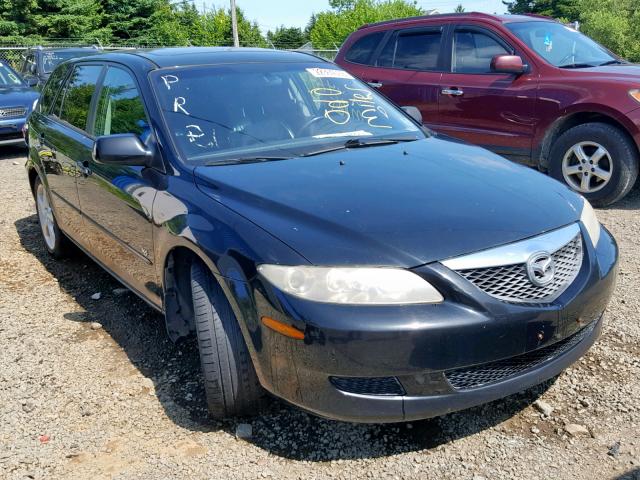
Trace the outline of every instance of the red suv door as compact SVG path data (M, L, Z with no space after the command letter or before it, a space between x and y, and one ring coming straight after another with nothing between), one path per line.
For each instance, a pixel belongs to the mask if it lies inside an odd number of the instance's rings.
M436 129L443 132L526 162L530 159L535 122L535 108L537 92L537 76L530 70L520 75L491 72L491 60L496 55L518 53L501 37L485 28L469 25L457 25L453 30L450 44L451 60L450 72L442 74L439 95L439 124Z
M360 38L349 47L343 58L339 57L336 62L357 77L362 79L401 106L416 106L421 112L424 124L432 128L438 125L438 95L444 61L443 38L443 28L440 24L431 26L412 28L385 32L377 48L372 51L370 57L358 57L358 52L365 51L367 39L384 32L376 32Z

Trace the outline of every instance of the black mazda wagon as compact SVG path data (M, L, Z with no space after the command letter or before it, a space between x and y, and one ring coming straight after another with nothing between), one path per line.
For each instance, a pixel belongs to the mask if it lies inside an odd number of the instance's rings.
M503 397L555 376L584 353L601 333L604 312L615 284L618 250L613 237L599 223L589 203L558 182L480 148L432 134L421 127L414 108L401 109L340 68L308 54L255 49L181 48L102 54L66 62L55 69L30 120L28 171L46 247L56 257L68 254L73 243L165 316L167 333L173 341L197 336L209 410L216 417L252 413L265 391L321 416L358 422L391 422L431 417Z

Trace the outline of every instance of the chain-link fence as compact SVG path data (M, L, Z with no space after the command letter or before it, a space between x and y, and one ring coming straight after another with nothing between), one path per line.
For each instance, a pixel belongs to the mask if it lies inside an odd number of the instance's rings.
M31 48L35 48L35 45L14 45L0 44L0 62L4 62L19 70L24 60L26 51ZM110 51L124 49L147 48L159 47L159 45L134 45L124 44L115 46L89 45L76 42L47 42L40 45L44 48L56 48L87 47L94 47L106 51ZM325 50L323 49L314 49L305 47L300 49L285 49L291 51L301 51L313 54L331 61L335 58L338 50L332 49Z

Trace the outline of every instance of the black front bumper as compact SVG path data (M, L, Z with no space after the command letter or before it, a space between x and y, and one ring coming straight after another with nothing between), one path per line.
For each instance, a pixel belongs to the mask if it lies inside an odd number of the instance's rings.
M604 228L597 249L585 241L585 254L579 275L565 292L550 304L510 304L486 295L459 275L438 264L427 265L416 270L443 293L446 302L435 305L372 307L341 306L309 302L287 296L258 280L253 286L253 306L243 312L248 343L261 384L272 393L318 415L340 420L362 422L397 422L432 417L491 401L528 388L556 375L586 352L601 333L603 313L614 289L618 252L614 240ZM261 326L258 319L264 315L292 324L305 332L305 341L291 339Z

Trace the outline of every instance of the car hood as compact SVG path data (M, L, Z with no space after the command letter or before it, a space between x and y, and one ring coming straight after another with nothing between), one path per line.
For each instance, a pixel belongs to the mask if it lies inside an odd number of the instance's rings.
M614 65L610 65L604 66L583 68L574 70L567 70L574 72L586 72L592 75L605 77L609 79L614 78L640 80L640 65L634 64L616 64Z
M34 100L39 97L39 93L27 86L13 86L9 87L0 87L0 107L9 107L24 106L30 109Z
M311 157L249 164L196 167L196 183L206 194L268 231L316 265L381 265L411 267L520 240L577 221L582 207L580 198L561 184L531 169L510 162L481 148L433 137L411 143L346 150Z

